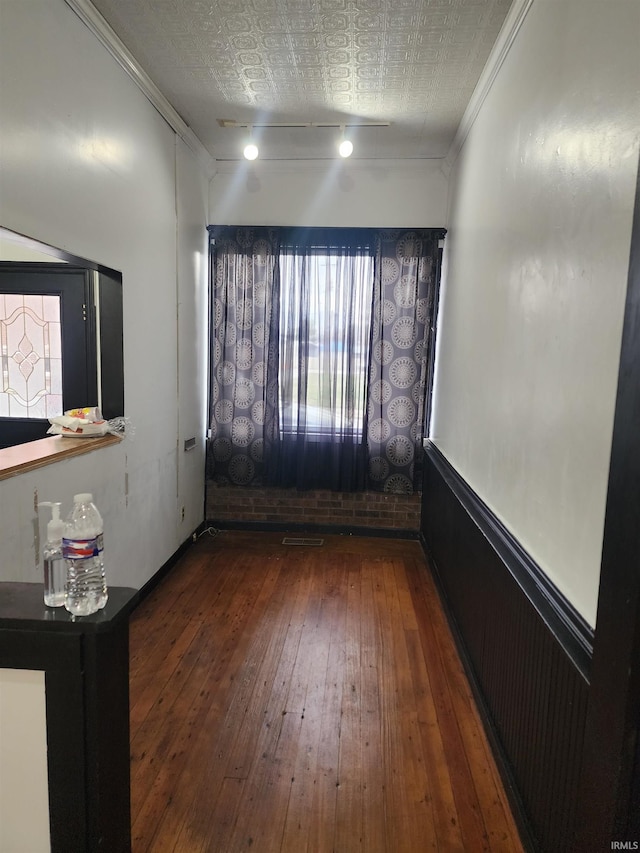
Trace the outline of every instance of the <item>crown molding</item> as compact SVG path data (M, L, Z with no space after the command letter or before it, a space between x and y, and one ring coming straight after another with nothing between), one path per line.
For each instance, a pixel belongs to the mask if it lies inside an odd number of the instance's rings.
M65 0L66 3L107 50L175 132L195 155L209 178L215 171L215 162L191 128L187 125L118 37L104 18L88 0Z
M519 30L534 1L535 0L515 0L508 14L471 97L443 164L445 173L449 173L472 127L515 40Z

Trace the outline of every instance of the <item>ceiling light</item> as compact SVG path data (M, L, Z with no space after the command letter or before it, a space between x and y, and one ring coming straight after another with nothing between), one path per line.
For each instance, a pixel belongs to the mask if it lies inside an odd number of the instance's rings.
M341 139L338 146L338 150L341 157L346 158L352 154L353 150L353 144L345 135L345 127L343 124L341 127L342 134L341 135Z
M347 139L343 139L340 143L338 148L340 156L344 158L348 157L352 154L353 150L353 143Z
M348 123L302 121L274 122L257 120L255 123L251 123L229 119L217 119L219 126L223 128L241 128L248 129L248 138L243 150L244 157L251 162L261 156L257 144L252 137L254 128L265 128L270 130L281 129L316 128L320 129L329 128L340 128L341 134L337 146L339 154L343 159L351 156L354 150L354 145L351 139L347 137L347 131L349 136L354 132L352 128L356 128L355 133L359 134L362 129L369 128L385 128L390 126L392 122L384 121L359 121L355 120Z
M258 157L259 151L257 146L255 143L249 142L245 147L243 151L244 157L248 160L254 160Z
M252 161L256 159L259 155L259 151L258 147L253 140L253 129L250 125L249 130L249 139L243 150L243 154L246 159Z

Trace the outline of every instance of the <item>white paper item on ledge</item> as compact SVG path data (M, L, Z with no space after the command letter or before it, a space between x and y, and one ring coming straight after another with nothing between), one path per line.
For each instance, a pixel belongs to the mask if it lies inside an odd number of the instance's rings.
M96 422L80 418L63 415L49 419L51 425L47 432L48 434L65 436L79 438L88 438L104 436L109 432L109 426L108 422L104 420Z

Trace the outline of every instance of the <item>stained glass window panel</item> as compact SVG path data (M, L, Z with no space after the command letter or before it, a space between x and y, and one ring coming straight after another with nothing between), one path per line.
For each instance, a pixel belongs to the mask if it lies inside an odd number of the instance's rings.
M51 417L62 412L62 355L60 309L60 295L24 294L0 294L0 356L2 375L0 390L0 417L39 418Z

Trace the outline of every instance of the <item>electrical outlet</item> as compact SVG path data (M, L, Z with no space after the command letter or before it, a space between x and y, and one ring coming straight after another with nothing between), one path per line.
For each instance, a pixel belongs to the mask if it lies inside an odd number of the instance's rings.
M185 508L186 507L182 506L180 512L180 520L183 522L185 519Z

